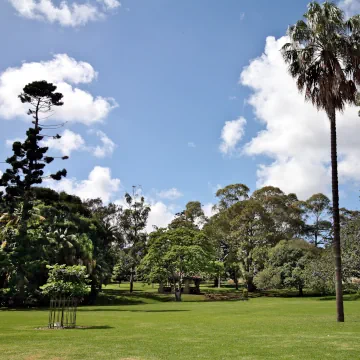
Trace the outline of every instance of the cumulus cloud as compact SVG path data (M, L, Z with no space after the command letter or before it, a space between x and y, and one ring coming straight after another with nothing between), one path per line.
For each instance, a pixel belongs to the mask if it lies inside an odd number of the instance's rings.
M146 229L148 233L152 232L154 230L154 226L161 228L161 227L165 227L174 219L175 215L172 210L170 206L165 205L163 202L159 201L155 202L150 203L151 211L149 215L149 216Z
M224 154L232 154L237 150L237 146L244 134L244 128L246 124L245 118L241 117L239 119L231 121L226 121L221 133L221 139L222 141L218 149Z
M212 203L208 203L202 206L205 216L209 218L216 214L218 211L218 210L213 208L214 206L214 204Z
M341 0L338 5L345 11L345 13L348 17L359 14L360 12L360 1L358 0Z
M93 148L93 153L95 157L102 158L112 155L116 147L116 145L105 133L101 131L97 131L96 134L99 137L102 144L97 146Z
M120 188L120 179L111 177L111 170L108 168L99 166L95 166L89 175L87 180L67 179L67 178L57 181L47 180L46 183L52 188L57 191L64 191L70 194L76 195L83 199L88 199L101 198L107 204L116 194Z
M162 201L155 200L151 197L145 196L144 195L146 203L147 203L151 210L148 219L146 227L146 233L150 233L154 231L154 227L163 228L167 227L170 222L175 218L175 212L173 206L164 204ZM115 201L116 204L121 206L127 209L128 205L123 197ZM141 195L140 191L137 195Z
M103 4L103 9L100 9L96 2L87 2L81 3L74 1L70 3L66 1L61 1L58 7L52 0L9 0L12 5L20 16L30 19L45 21L52 23L57 23L65 27L75 27L82 26L92 21L96 21L105 18L107 10L112 10L120 6L120 2L116 0L98 0L98 2Z
M67 129L61 134L61 139L47 138L42 141L42 145L51 148L49 149L54 149L62 153L62 155L66 155L69 156L73 151L80 150L85 150L85 142L81 135L73 132Z
M103 4L107 9L115 9L121 6L121 3L119 1L115 0L97 0L98 2Z
M163 190L157 193L157 197L158 195L161 199L162 198L170 200L174 200L179 198L183 196L183 195L179 190L175 188L170 188L172 189L164 190Z
M259 164L257 186L272 185L277 186L286 192L296 192L300 198L305 198L317 192L328 192L330 184L330 135L329 122L324 112L319 112L309 103L304 102L304 96L298 92L295 82L288 73L286 65L279 50L287 40L285 36L277 40L273 37L267 37L265 51L262 56L250 62L249 66L243 70L240 79L241 84L250 87L253 92L249 100L258 119L264 124L264 128L244 146L244 152L249 155L265 155L271 161ZM341 183L360 180L360 169L359 165L360 145L358 138L360 123L356 108L348 107L343 114L338 114L338 142L339 164L339 178Z
M85 151L89 152L96 157L101 158L112 155L112 154L116 147L115 143L102 131L97 131L96 134L100 139L102 145L92 146L88 146L82 136L70 130L66 129L61 135L61 139L57 139L52 137L46 137L41 143L42 146L46 146L53 150L59 151L63 155L69 156L73 151ZM12 140L7 140L9 144L13 142Z
M90 83L97 78L97 73L90 64L82 61L77 61L66 54L56 54L52 60L40 62L24 63L21 67L9 68L0 74L0 117L7 119L11 119L17 117L23 117L30 118L26 114L28 106L19 101L18 96L25 85L33 81L44 80L55 83L58 91L64 95L64 105L60 107L56 107L54 116L50 119L73 122L79 122L89 125L102 121L108 116L109 112L117 106L116 102L112 99L99 96L95 97L88 92L73 86L83 83Z
M5 143L6 147L12 148L14 142L22 142L25 140L22 138L15 138L13 139L7 139Z

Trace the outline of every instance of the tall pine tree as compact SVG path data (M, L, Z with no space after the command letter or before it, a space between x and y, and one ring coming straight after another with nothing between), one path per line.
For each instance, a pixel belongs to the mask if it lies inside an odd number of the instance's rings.
M8 245L9 249L9 256L14 269L17 275L16 285L15 286L21 299L24 300L25 285L27 281L26 276L31 270L31 264L33 260L37 258L36 254L37 250L34 246L29 237L28 228L29 221L33 213L34 205L34 195L32 191L32 186L41 184L45 176L44 168L53 161L54 157L46 156L49 147L42 147L40 143L44 137L41 133L42 129L40 122L42 120L41 116L51 114L54 106L62 106L63 102L61 100L63 96L61 93L56 93L56 86L45 81L36 81L25 86L22 93L19 96L21 102L31 104L27 114L33 117L34 127L30 127L26 133L26 138L24 142L14 142L12 147L13 155L6 159L6 163L11 166L3 174L0 180L0 185L4 187L5 191L2 195L1 200L3 209L7 211L10 215L17 214L16 227L13 238L9 240L12 246ZM54 180L59 180L66 176L66 170L64 169L53 174L47 175ZM54 138L60 139L60 135L56 135ZM62 157L62 159L67 159L67 157Z

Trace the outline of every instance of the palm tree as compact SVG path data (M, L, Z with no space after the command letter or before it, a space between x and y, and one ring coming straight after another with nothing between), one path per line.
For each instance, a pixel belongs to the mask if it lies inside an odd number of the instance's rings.
M339 203L337 159L336 112L343 111L346 104L355 104L357 91L356 85L360 85L360 16L354 16L346 21L343 11L330 2L326 2L321 5L316 2L311 2L308 6L308 10L304 16L305 20L301 20L289 28L288 35L290 40L282 49L282 54L289 67L289 71L292 77L296 78L298 89L305 92L305 99L312 102L318 109L326 110L330 122L331 142L332 186L333 208L333 245L335 260L337 321L344 322L342 287L342 276L340 238Z

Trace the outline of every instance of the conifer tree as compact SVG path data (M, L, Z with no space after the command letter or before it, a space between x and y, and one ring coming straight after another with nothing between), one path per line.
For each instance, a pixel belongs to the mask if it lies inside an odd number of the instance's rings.
M34 198L32 190L32 186L41 184L44 178L48 177L54 180L60 180L67 175L65 168L45 177L45 166L53 162L54 157L47 156L48 147L42 146L40 142L45 136L41 134L42 128L40 122L43 118L40 116L51 114L53 106L63 106L62 98L63 94L55 92L56 86L45 81L36 81L25 86L19 97L22 103L29 103L30 107L27 114L32 116L34 127L30 127L26 133L26 138L24 142L17 141L13 143L12 150L14 154L5 160L10 166L3 174L0 180L0 185L5 188L5 193L3 193L1 198L2 206L9 214L14 214L15 210L19 217L17 222L13 243L11 255L11 261L18 275L17 288L21 297L23 297L26 280L27 267L36 256L36 250L32 245L28 235L28 224L33 212L34 204ZM60 140L59 134L53 137ZM65 156L61 159L66 159L69 157ZM47 126L48 129L52 127Z

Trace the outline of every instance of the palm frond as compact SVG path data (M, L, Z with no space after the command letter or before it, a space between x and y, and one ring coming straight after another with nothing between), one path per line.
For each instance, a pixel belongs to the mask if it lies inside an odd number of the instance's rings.
M305 20L299 21L288 29L288 33L290 41L283 46L281 50L284 60L287 64L290 75L296 79L298 89L303 92L307 101L311 101L318 109L324 109L328 112L332 109L342 111L347 103L355 103L356 85L360 84L360 16L354 17L345 22L344 12L331 2L320 4L312 1L308 6L308 11L304 16Z

